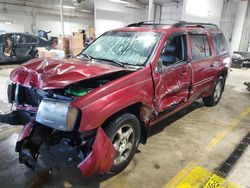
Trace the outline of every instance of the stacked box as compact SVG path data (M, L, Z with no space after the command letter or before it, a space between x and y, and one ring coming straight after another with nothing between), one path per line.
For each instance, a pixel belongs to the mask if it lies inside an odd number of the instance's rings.
M51 50L50 51L46 51L45 53L45 57L50 58L56 57L54 56L56 55L55 51Z
M60 50L62 50L66 53L64 54L69 54L70 50L69 52L69 38L64 36L65 37L59 37L58 40L58 49Z
M83 40L83 34L81 33L74 33L74 35L69 37L70 54L74 56L79 54L83 49L84 48L83 43L84 43Z
M45 55L46 51L47 51L45 47L40 47L36 48L38 52L38 57L41 58L45 57Z

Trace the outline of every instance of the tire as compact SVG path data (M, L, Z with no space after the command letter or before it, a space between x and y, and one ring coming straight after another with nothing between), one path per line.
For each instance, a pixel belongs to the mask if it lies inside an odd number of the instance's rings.
M202 98L205 105L206 106L210 107L213 106L217 105L221 98L223 90L224 90L224 85L225 83L223 77L219 77L216 81L215 85L213 89L213 91L211 95L207 97L204 97Z
M117 173L121 171L127 167L133 158L139 144L141 133L140 124L138 119L135 115L128 113L126 113L119 116L112 121L104 127L104 130L107 135L111 140L117 152L117 155L113 163L113 165L110 171L112 173Z

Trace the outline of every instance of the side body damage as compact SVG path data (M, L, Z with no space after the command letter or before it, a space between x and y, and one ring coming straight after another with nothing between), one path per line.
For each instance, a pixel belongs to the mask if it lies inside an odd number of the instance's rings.
M16 145L16 150L19 154L19 161L34 170L41 145L54 146L62 142L71 147L75 148L81 161L78 166L84 176L89 176L95 173L118 172L126 167L132 159L140 142L145 144L151 126L202 97L204 102L207 106L213 106L217 104L223 91L228 69L223 62L229 57L229 53L216 54L212 39L209 32L205 29L200 27L190 27L184 28L172 27L165 29L157 28L128 28L116 30L104 34L98 44L93 43L81 53L78 57L67 60L49 59L41 59L33 60L12 71L8 88L8 101L14 105L11 114L0 115L0 121L25 125ZM208 51L205 58L192 59L192 38L207 38L207 44L202 40L197 40L203 44L193 46L203 54L205 45ZM124 42L124 38L131 42ZM109 53L100 49L106 49ZM102 41L106 41L104 46ZM109 45L114 45L111 49Z

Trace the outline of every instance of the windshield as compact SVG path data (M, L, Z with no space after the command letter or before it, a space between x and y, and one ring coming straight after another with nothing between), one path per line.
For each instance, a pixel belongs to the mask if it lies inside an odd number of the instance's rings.
M147 32L130 32L112 31L106 33L101 36L96 40L81 53L82 55L84 54L94 59L106 60L113 61L121 63L125 65L142 65L146 63L152 52L155 46L161 35L161 33Z

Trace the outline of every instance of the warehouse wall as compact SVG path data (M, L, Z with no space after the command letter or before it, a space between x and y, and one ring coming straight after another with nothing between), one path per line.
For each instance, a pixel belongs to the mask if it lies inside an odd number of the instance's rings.
M176 23L174 22L179 21L181 20L181 16L182 12L183 3L165 3L164 5L163 3L162 9L161 22L164 23Z
M41 29L52 30L52 35L57 35L61 34L60 18L59 13L59 8L58 10L35 8L20 6L10 5L6 5L0 4L0 21L11 21L15 24L20 24L24 25L24 32L34 32L35 29ZM82 14L71 12L67 12L66 10L65 15L65 34L71 34L72 31L78 31L79 29L83 29L89 26L93 27L94 23L94 15L81 13Z
M231 43L233 29L236 15L237 12L238 0L231 0L229 1L224 1L223 6L221 17L220 26L220 28L223 32L227 41L229 47Z
M116 3L111 2L107 0L95 0L95 24L96 36L98 36L102 34L102 33L111 29L123 27L131 23L138 22L144 20L146 20L146 13L147 13L145 9L134 9L125 7L124 4Z
M182 19L187 21L196 22L214 23L218 25L220 23L221 13L223 5L223 0L198 0L200 1L194 0L184 0L182 11Z
M247 49L250 44L250 2L248 2L248 6L247 10L246 19L244 25L242 36L240 44L239 51L247 51Z

